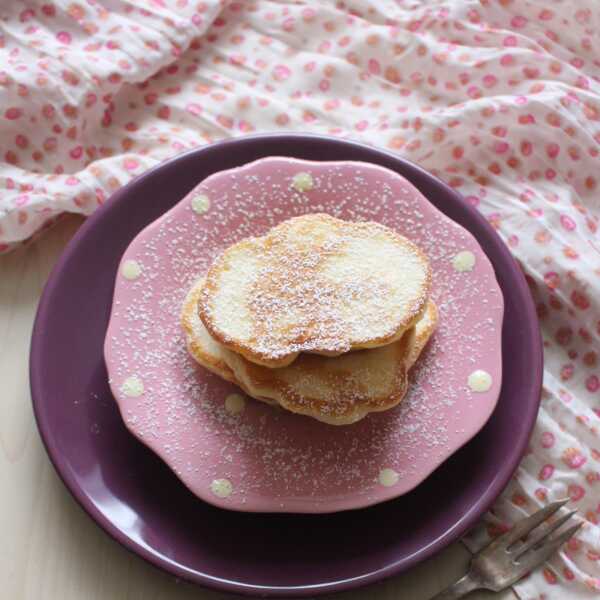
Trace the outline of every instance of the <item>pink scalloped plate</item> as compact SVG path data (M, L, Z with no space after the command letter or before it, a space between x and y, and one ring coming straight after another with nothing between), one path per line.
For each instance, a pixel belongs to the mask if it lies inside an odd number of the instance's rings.
M284 158L265 158L235 169L212 174L170 210L138 234L124 253L117 275L113 304L104 350L112 390L127 428L162 458L194 494L212 504L232 510L255 512L325 513L363 507L398 497L414 488L483 427L497 404L502 378L501 341L503 298L490 263L474 237L439 211L406 179L387 169L372 164L353 162L315 162ZM428 254L433 270L432 296L440 311L438 328L411 374L411 384L405 400L393 410L369 415L357 424L335 427L277 409L247 397L241 410L232 410L226 397L243 392L196 364L187 352L179 321L180 308L187 291L223 249L244 237L264 234L269 228L290 217L321 211L349 221L370 220L385 224L417 243ZM491 386L486 392L473 392L468 377L478 369L491 375ZM300 192L291 184L298 173L310 173L313 184L310 190ZM455 256L462 252L471 253L475 263L471 270L457 270Z

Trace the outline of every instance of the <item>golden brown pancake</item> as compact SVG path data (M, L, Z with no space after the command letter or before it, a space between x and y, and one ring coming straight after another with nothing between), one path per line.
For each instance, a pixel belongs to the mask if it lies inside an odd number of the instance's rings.
M356 351L335 357L303 354L289 366L275 369L258 365L227 349L212 339L204 327L195 310L195 303L201 292L204 281L200 280L189 293L183 308L182 319L190 352L198 362L228 380L236 383L249 395L259 400L278 404L290 411L307 415L330 424L342 425L356 422L370 412L387 410L400 402L406 393L408 371L417 359L436 327L438 315L435 304L429 300L424 316L399 340L382 347Z
M210 267L199 303L199 315L213 339L256 364L277 368L291 364L302 353L337 356L356 350L387 345L398 340L421 318L427 302L431 276L427 258L415 244L383 225L371 222L346 222L324 214L313 214L286 220L262 237L245 239L228 248Z

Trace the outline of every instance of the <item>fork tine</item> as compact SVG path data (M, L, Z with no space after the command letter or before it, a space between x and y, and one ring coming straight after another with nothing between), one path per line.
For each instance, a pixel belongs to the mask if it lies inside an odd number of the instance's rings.
M538 526L549 517L558 511L562 507L568 503L569 499L567 499L551 503L542 509L519 521L507 532L498 538L495 545L504 545L507 547L515 543Z
M539 548L522 556L518 564L523 566L528 571L529 571L537 567L543 563L551 556L582 527L584 523L580 522L572 526L561 534L551 539Z
M555 522L551 524L545 529L534 536L515 551L516 560L526 552L535 547L545 540L555 531L570 519L570 518L578 512L574 510L562 516Z

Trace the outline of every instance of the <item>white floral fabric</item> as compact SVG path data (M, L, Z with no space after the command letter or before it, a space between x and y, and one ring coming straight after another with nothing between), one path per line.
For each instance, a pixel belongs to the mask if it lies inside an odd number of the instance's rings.
M498 501L480 538L504 529L517 518L554 499L568 496L586 525L547 566L515 587L525 600L598 598L600 589L600 243L598 239L600 156L600 4L595 0L361 0L251 1L144 0L6 1L0 8L0 251L8 251L68 212L91 214L116 189L151 166L182 151L216 140L252 132L305 131L357 139L393 150L447 181L486 216L517 257L529 279L545 341L545 373L542 405L528 452L508 489Z

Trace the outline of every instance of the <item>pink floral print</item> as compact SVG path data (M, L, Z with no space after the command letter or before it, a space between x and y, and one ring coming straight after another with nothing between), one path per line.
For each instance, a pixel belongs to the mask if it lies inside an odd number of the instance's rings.
M597 0L444 0L350 0L323 2L156 0L128 3L93 0L35 0L4 3L0 34L0 252L7 251L68 212L89 215L119 187L153 165L180 152L227 137L267 131L307 131L360 140L397 152L445 180L486 216L511 249L526 274L541 322L545 351L545 375L542 405L530 449L510 485L490 514L480 536L502 532L512 521L557 498L569 496L587 524L561 554L516 587L522 599L595 598L600 592L600 371L597 352L600 339L600 243L598 239L600 159L600 7ZM475 533L470 543L482 542Z

